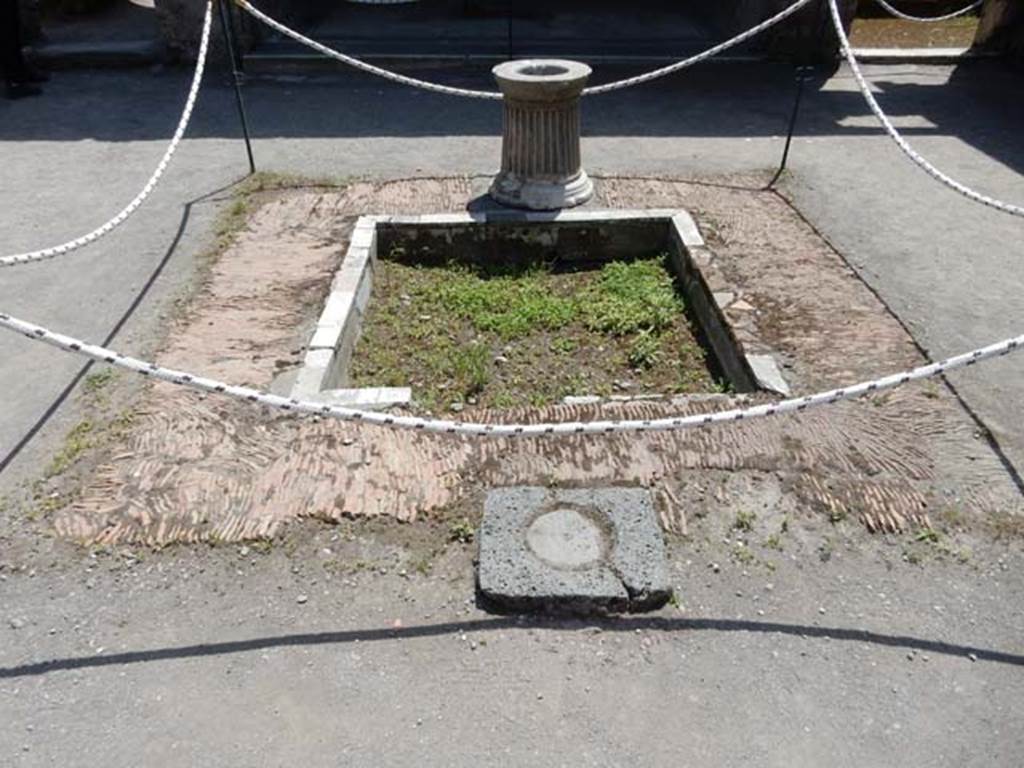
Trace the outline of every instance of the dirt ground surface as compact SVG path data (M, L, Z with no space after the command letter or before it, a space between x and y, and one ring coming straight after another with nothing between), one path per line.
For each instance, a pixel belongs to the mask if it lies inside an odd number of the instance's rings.
M654 490L666 529L685 532L691 519L712 506L730 516L764 507L784 516L858 521L873 530L988 527L1019 510L1021 496L977 427L949 392L933 383L783 419L743 422L708 430L552 440L478 440L382 430L362 425L291 418L158 383L88 430L88 440L74 432L30 502L27 527L86 542L161 545L193 541L233 541L276 536L287 522L308 518L330 521L381 516L407 521L478 510L483 488L519 484L627 484ZM615 208L684 207L693 212L737 298L727 311L739 329L751 324L776 353L795 392L808 392L919 365L923 360L906 332L840 258L778 194L762 191L759 178L740 177L700 183L606 177L600 182L597 205ZM347 233L359 214L444 212L463 208L474 194L474 180L459 177L411 181L357 182L340 189L304 189L266 193L220 256L209 263L205 284L171 330L158 362L236 383L279 388L301 360L305 341L347 244ZM482 420L530 421L604 418L647 418L705 411L733 400L620 403L483 411ZM248 208L239 203L229 209L240 224Z
M966 48L973 44L978 28L979 20L977 16L969 15L935 23L924 23L905 20L889 16L861 18L855 19L850 32L850 39L853 46L867 48L879 47L892 48L925 48L929 47L952 48ZM940 15L938 10L920 10L920 16Z

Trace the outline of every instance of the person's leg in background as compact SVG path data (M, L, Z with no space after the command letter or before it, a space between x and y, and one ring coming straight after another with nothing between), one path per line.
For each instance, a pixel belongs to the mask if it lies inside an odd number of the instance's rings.
M21 26L19 8L19 0L0 0L0 64L5 78L6 94L8 98L19 98L36 95L42 92L37 83L44 79L41 75L33 70L24 59L21 36Z

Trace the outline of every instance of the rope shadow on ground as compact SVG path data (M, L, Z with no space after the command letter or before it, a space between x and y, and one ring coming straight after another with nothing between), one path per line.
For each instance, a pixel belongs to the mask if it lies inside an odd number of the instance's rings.
M0 668L0 679L38 676L53 672L225 655L269 649L426 638L476 631L524 629L567 629L571 631L584 631L597 628L604 632L633 632L640 630L663 632L750 632L794 636L803 639L823 639L866 643L886 647L901 648L1016 666L1024 666L1024 655L1002 651L901 635L890 635L859 629L728 619L644 618L634 617L562 620L551 618L498 617L493 618L407 627L303 633L117 653L104 656L87 656L67 657Z
M185 202L176 230L163 254L139 290L105 338L104 344L112 343L139 308L175 254L188 226L194 205L210 200L240 184L247 177L243 177ZM5 471L57 412L76 389L84 377L88 374L95 362L91 360L83 365L17 443L5 454L0 458L0 475Z

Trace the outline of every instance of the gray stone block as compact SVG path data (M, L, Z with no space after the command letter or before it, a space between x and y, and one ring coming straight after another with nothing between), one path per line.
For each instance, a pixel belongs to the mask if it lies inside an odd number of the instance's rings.
M535 487L511 487L492 490L487 497L480 533L479 588L483 600L496 607L518 611L543 611L563 613L600 613L653 610L664 605L671 596L664 544L650 492L636 488L554 489Z

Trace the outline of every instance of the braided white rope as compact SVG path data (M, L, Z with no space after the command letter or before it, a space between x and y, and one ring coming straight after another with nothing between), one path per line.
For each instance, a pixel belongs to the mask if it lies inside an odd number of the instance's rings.
M813 0L798 0L770 18L730 39L700 53L671 65L631 78L584 89L583 95L593 95L611 92L641 84L666 76L706 60L748 40L784 20Z
M890 14L898 18L914 22L931 23L946 21L962 16L982 6L985 0L978 0L966 7L954 12L935 17L919 17L904 13L891 5L885 0L875 0L879 5Z
M324 55L361 70L395 82L442 94L480 99L499 100L503 97L499 92L456 88L406 76L371 64L338 51L303 35L269 16L253 6L246 0L235 0L237 5L257 19L284 35ZM699 63L746 41L787 18L813 0L797 0L793 4L761 23L703 52L665 67L630 78L584 89L583 95L594 95L619 90L648 82L671 74Z
M188 96L176 130L161 160L146 184L134 199L115 216L99 227L85 235L56 246L33 251L0 257L0 267L9 267L42 260L65 254L91 243L108 234L127 220L144 202L156 186L169 164L187 128L194 108L205 67L208 49L212 15L212 0L208 0L196 66Z
M503 96L498 92L494 92L459 88L430 82L407 76L376 66L338 51L301 34L269 16L253 6L246 0L236 0L236 4L252 16L278 32L324 55L371 74L399 83L446 95L459 96L470 98L499 100Z
M960 194L974 201L1012 215L1024 217L1024 207L1004 202L976 191L944 173L919 154L900 134L883 111L875 98L854 54L843 26L840 12L836 0L829 0L833 21L843 53L858 84L860 90L872 111L884 129L904 154L931 176Z
M46 344L143 375L192 389L219 394L289 412L310 414L389 427L437 433L479 436L533 436L678 430L794 412L893 389L909 382L935 376L944 372L1010 353L1024 347L1024 335L1009 339L939 362L852 386L753 407L662 419L522 424L467 423L379 413L278 396L247 387L231 385L192 374L165 368L60 334L28 322L0 313L0 326Z

